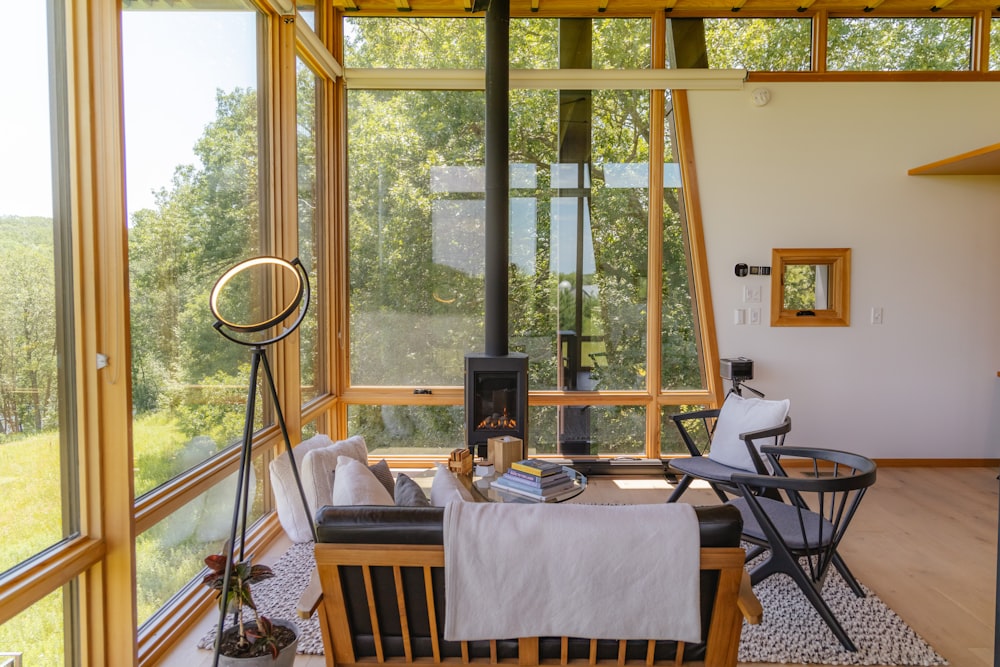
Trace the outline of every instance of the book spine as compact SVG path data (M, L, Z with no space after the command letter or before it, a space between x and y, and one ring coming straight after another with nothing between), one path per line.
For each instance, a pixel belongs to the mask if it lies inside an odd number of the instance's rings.
M537 477L543 477L561 472L562 466L554 465L550 468L541 469L535 466L522 463L523 462L513 462L509 465L512 469L527 473Z
M523 483L522 481L508 477L502 477L493 482L493 486L505 490L519 491L523 493L539 499L547 498L573 487L573 481L567 477L559 483L546 487L539 487L530 483Z
M503 488L508 488L520 490L529 493L540 495L543 492L541 488L529 482L523 482L519 480L508 477L501 477L493 483L496 486Z
M543 500L544 498L538 490L530 490L502 479L498 479L491 484L492 487L503 492L508 492L520 496L537 500Z
M509 475L511 477L519 480L523 480L528 483L538 486L544 485L553 476L541 477L515 469L508 469L505 474Z

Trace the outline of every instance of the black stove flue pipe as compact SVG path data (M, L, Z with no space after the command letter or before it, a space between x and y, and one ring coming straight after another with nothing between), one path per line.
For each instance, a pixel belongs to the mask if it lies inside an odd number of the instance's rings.
M509 38L510 13L509 0L489 0L485 16L485 227L484 307L485 353L492 356L506 356L508 352L508 280L509 246Z

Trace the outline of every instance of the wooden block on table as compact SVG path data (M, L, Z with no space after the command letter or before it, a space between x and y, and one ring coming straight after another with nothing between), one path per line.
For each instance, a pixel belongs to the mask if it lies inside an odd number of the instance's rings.
M457 448L449 454L448 469L456 473L467 475L472 472L473 464L473 458L471 452L466 448Z
M523 441L519 438L511 436L501 436L487 439L487 457L493 464L497 475L502 474L508 470L512 462L518 461L524 458L524 452Z

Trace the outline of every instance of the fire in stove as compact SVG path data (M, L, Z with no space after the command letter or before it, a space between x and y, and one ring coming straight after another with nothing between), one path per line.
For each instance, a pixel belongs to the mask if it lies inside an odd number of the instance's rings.
M493 430L504 429L517 429L517 420L509 416L505 407L502 414L495 413L487 417L477 424L476 428Z

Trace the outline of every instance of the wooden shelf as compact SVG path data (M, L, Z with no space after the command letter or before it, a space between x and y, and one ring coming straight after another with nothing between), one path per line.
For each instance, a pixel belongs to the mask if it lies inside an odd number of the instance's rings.
M908 171L908 175L1000 175L1000 142L965 153L913 168Z

